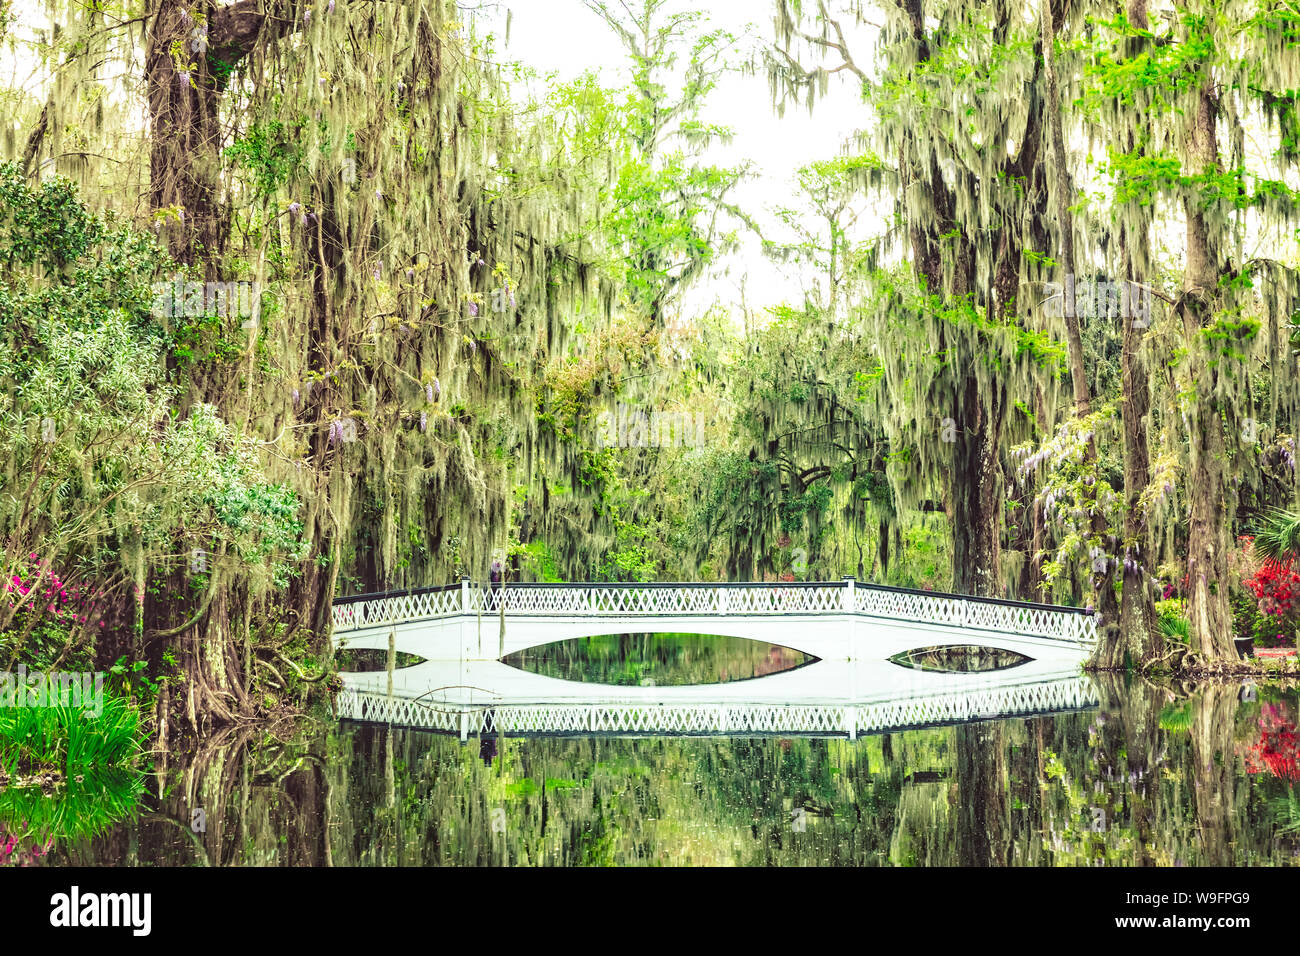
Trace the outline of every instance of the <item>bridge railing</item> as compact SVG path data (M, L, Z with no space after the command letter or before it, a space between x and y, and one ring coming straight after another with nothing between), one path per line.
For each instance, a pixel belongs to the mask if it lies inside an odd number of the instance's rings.
M608 616L646 615L665 616L770 614L841 612L846 610L843 585L839 583L813 584L778 585L640 584L511 585L505 588L478 592L479 607L486 613L498 613L504 603L506 613Z
M622 734L755 735L780 734L847 735L1095 707L1099 701L1089 679L1081 677L1042 683L1000 685L995 682L964 690L849 703L781 703L709 702L706 688L701 688L701 700L675 702L617 701L571 704L518 701L473 705L447 704L345 688L337 699L338 715L345 719L372 721L471 735L498 733L527 736L533 734Z
M847 582L736 583L718 584L517 584L488 589L464 580L461 584L396 593L359 595L337 600L333 608L334 630L340 631L462 614L498 614L503 606L506 614L608 617L856 613L916 622L1032 635L1089 643L1096 640L1096 617L1080 609Z
M377 625L413 620L431 619L461 613L465 610L461 584L418 589L407 592L365 594L336 599L332 608L332 618L335 631L348 630Z
M855 590L855 607L858 612L871 615L963 627L1051 637L1086 643L1094 643L1097 633L1097 617L1083 609L1000 600L872 585L859 586Z

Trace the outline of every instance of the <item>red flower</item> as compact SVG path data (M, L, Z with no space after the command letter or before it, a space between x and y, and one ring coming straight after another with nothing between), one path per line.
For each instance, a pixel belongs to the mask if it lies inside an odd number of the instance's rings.
M1300 782L1300 740L1295 723L1286 717L1280 706L1273 704L1263 704L1259 724L1261 733L1258 741L1244 750L1242 754L1246 770L1251 774L1267 771L1276 777Z

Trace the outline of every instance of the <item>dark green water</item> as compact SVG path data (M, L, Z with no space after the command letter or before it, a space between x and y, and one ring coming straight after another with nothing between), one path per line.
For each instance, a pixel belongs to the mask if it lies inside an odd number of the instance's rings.
M684 633L622 633L580 638L553 643L507 655L502 662L529 672L555 678L621 686L675 686L733 682L771 675L816 662L817 658L790 648L745 638Z
M120 781L103 785L107 817L81 829L56 804L74 797L5 794L0 803L0 832L21 835L7 859L42 864L183 865L356 865L851 864L874 865L1290 865L1300 857L1300 796L1297 792L1297 693L1279 686L1223 684L1176 691L1106 679L1098 682L1103 706L1092 712L986 722L845 740L713 738L458 739L374 726L322 724L229 732L143 776L141 791ZM66 809L85 815L85 787ZM198 809L203 809L203 832L193 832Z

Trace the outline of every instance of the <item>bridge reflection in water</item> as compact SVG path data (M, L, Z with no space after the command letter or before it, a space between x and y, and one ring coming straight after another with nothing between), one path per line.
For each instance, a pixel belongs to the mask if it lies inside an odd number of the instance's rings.
M849 736L968 721L1097 707L1098 695L1081 669L1096 641L1096 619L1082 610L859 585L849 582L792 585L515 585L496 592L470 585L340 599L334 606L334 635L338 648L404 651L423 661L388 672L345 673L337 705L340 718L384 722L455 734L560 735L780 735ZM523 671L501 662L506 655L572 638L602 634L632 623L638 632L736 635L789 647L817 658L815 664L735 683L658 687L626 687L568 681ZM989 648L1023 658L1023 663L998 670L969 673L907 668L890 660L926 649L961 645Z

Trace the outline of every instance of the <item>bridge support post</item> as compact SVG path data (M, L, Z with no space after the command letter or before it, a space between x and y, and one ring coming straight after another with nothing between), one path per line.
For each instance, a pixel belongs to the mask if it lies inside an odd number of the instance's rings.
M844 716L845 729L848 734L850 740L856 740L857 733L856 722L856 706L846 706Z
M395 628L390 628L388 639L388 648L386 669L387 671L387 682L386 680L387 697L391 706L393 695L393 690L394 674L396 658L396 633Z
M471 612L470 592L469 588L470 582L468 577L462 577L461 582L461 609L463 613L467 613Z
M856 603L855 580L854 576L847 576L845 580L845 587L843 593L843 611L848 616L847 629L847 651L846 656L849 661L855 660L857 647L856 642ZM853 670L853 693L856 697L856 670Z

